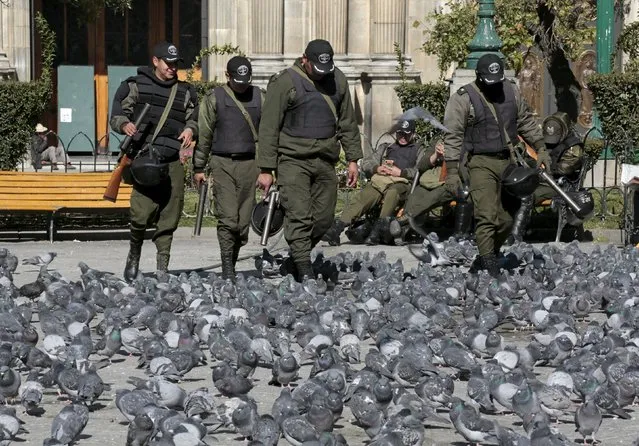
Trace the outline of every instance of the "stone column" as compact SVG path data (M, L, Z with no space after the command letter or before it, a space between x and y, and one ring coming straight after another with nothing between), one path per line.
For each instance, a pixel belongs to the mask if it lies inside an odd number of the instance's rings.
M208 20L209 28L209 45L220 45L229 44L241 46L242 50L246 51L247 47L241 45L238 39L238 9L240 5L246 2L246 0L209 0ZM225 80L224 74L227 60L229 59L229 55L220 56L212 55L208 57L209 79L212 80L216 78L221 81Z
M347 50L350 57L366 57L368 60L368 56L370 45L370 27L365 24L370 23L371 13L371 4L370 0L350 0L348 3L348 35Z
M308 40L307 4L307 0L284 0L284 16L283 39L283 49L284 57L290 59L300 56L304 50Z
M251 22L250 45L249 53L253 55L272 54L282 55L283 50L284 14L284 0L250 0L250 18Z
M311 34L310 39L315 39L319 38L327 40L331 43L335 54L345 54L347 50L348 4L348 0L311 0L312 4L311 15Z
M371 0L371 46L370 50L373 55L380 54L393 54L394 50L393 46L395 42L399 43L401 49L404 51L405 43L406 11L406 0Z
M406 35L406 40L405 53L411 57L414 69L421 71L421 82L435 82L440 79L439 70L437 66L438 60L437 56L425 54L421 49L425 40L423 32L427 27L427 24L423 24L417 27L411 25L417 21L424 23L429 13L435 10L437 4L437 0L407 0Z
M29 12L29 0L13 0L9 6L0 6L0 54L6 53L3 65L9 65L15 68L19 81L29 81L31 77L31 20Z

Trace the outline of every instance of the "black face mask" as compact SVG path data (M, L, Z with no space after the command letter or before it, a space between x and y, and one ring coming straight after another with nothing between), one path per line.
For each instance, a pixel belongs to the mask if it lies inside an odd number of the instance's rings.
M482 80L478 78L477 80L477 84L487 99L491 102L501 103L505 98L503 86L503 82L496 82L492 84L485 84Z

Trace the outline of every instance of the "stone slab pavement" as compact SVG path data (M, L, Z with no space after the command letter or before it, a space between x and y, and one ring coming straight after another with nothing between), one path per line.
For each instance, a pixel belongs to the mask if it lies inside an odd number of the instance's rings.
M44 252L55 251L58 255L51 265L51 269L58 271L70 280L79 280L78 262L82 260L92 267L121 275L128 247L127 240L103 240L81 241L70 239L51 244L46 241L34 241L23 235L20 241L0 241L0 247L6 247L21 260ZM99 372L105 382L112 385L112 390L104 393L98 402L101 408L93 412L79 442L84 445L125 445L127 423L114 404L115 388L132 388L125 382L128 376L145 377L144 373L136 368L137 358L116 354L114 363ZM191 237L192 228L180 228L175 236L170 267L172 271L205 267L218 263L220 256L214 228L203 228L201 237ZM40 444L49 434L51 421L67 402L59 399L55 390L49 389L45 395L43 406L45 412L39 418L22 413L20 405L16 407L28 433L18 436L25 444ZM639 435L639 425L636 412L631 410L632 420L605 418L597 438L605 445L630 445ZM260 414L269 413L273 401L279 394L280 388L267 385L270 378L271 370L257 369L255 387L249 394L257 400ZM344 244L340 247L321 246L327 255L344 250L368 250L372 254L381 250L386 251L389 262L401 258L407 271L417 266L417 261L405 247L369 247ZM464 439L449 426L434 424L427 428L425 445L465 444ZM342 419L337 422L336 430L344 435L350 445L363 445L369 440L362 429L353 425L350 411L345 407ZM210 363L190 372L182 385L187 391L203 386L215 391L211 379ZM254 261L251 256L261 253L262 249L256 236L251 234L250 242L241 252L241 257L251 257L240 262L237 271L254 272ZM14 276L14 283L19 286L34 280L38 272L36 267L20 264ZM207 436L206 443L224 445L243 444L243 438L234 433L226 431L215 433L216 441ZM153 271L155 264L155 248L150 241L145 241L141 269L145 272ZM556 427L573 441L581 438L575 430L571 414ZM510 414L493 416L502 424L523 432L518 416ZM528 341L530 333L521 332L515 333L503 333L506 342L521 345ZM465 382L456 382L455 394L465 398ZM311 366L304 366L299 374L303 378L307 378ZM538 371L542 380L551 370L541 367ZM280 240L273 249L286 248L285 240ZM362 350L364 355L372 341L365 340ZM592 248L593 244L584 244L582 249L586 251ZM288 444L287 440L281 439L280 444ZM596 313L593 318L604 316ZM220 403L225 398L218 396Z

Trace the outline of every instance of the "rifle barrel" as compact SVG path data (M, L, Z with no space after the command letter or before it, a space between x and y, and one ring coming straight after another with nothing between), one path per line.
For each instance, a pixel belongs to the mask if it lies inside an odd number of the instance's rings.
M196 218L194 229L194 236L200 236L206 200L207 192L207 187L204 182L199 185L199 197Z

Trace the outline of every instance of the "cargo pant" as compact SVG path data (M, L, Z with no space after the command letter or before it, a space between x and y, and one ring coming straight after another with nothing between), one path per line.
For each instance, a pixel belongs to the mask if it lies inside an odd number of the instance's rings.
M149 188L143 188L134 184L130 200L130 215L131 243L142 245L146 229L155 225L156 229L152 239L156 246L158 254L169 255L174 232L177 228L182 213L184 202L184 181L185 177L184 168L180 160L169 163L169 178L157 187Z
M430 190L420 185L417 186L413 192L408 198L405 208L405 214L410 217L419 217L432 209L446 204L456 199L455 195L445 183L433 189Z
M297 159L281 155L278 161L277 174L277 181L279 185L281 203L285 211L284 228L284 236L289 245L293 261L297 264L310 261L310 253L333 223L337 197L337 178L334 165L327 161L317 157L306 159Z
M379 218L390 217L394 215L398 207L402 205L406 199L406 197L410 191L410 184L404 183L397 183L390 185L382 194L369 183L356 195L351 203L343 211L340 220L348 226L354 221L366 213L376 205L383 199L382 207L379 214Z
M521 201L510 195L506 191L502 191L502 173L511 160L487 155L472 155L468 163L468 171L470 183L470 195L474 206L475 230L477 243L480 257L497 253L510 233L513 222L512 214L516 211Z
M215 215L217 219L217 235L221 254L232 253L235 262L239 253L240 248L248 242L250 220L255 201L256 182L258 173L255 159L222 157L213 155L210 162L214 187Z

